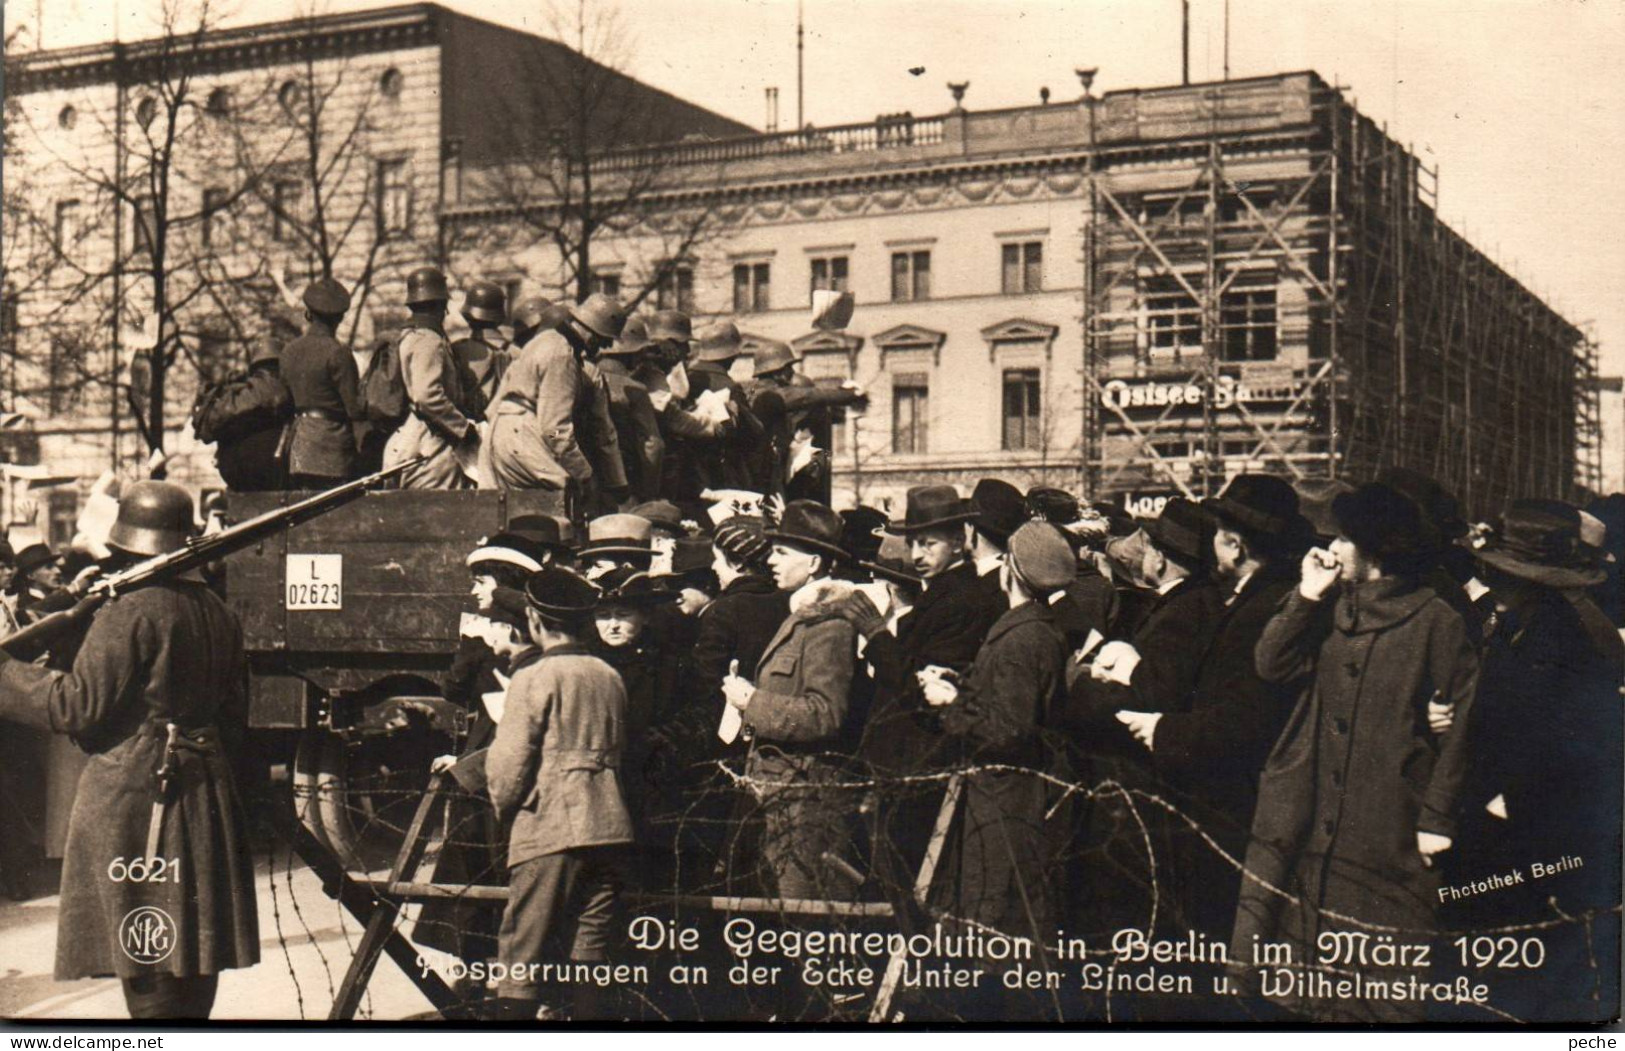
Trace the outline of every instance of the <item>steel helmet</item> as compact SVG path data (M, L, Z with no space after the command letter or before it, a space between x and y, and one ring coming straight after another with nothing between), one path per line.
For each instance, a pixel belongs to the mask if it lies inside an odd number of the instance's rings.
M512 322L516 331L525 330L532 331L538 328L549 314L555 304L543 296L533 296L520 301L513 309Z
M148 480L135 483L126 489L119 502L117 518L108 535L107 546L138 556L155 556L182 548L194 531L194 514L192 498L185 488L170 482Z
M438 301L442 302L449 299L449 291L445 276L438 268L426 266L414 270L408 275L406 301L410 305Z
M506 320L506 296L502 288L493 282L479 281L468 289L461 311L462 315L471 322L475 320L498 324Z
M794 365L798 359L790 345L779 340L769 340L760 345L754 355L753 367L755 376L766 375Z
M594 293L582 302L570 308L571 316L588 330L603 338L612 340L619 337L626 320L625 309L618 300L603 293Z
M671 309L657 310L652 316L648 326L650 339L657 341L669 340L686 343L693 339L692 323L688 315L679 310Z
M620 335L610 347L604 349L601 353L612 356L631 356L640 353L651 345L644 318L634 317L627 320L623 327Z

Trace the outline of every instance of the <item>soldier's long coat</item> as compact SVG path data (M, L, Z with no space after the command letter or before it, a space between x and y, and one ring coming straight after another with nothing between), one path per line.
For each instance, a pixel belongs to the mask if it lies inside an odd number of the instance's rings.
M200 581L184 580L145 587L110 600L96 614L70 671L55 671L9 658L0 663L0 718L71 735L90 756L71 813L62 878L55 977L60 980L111 975L127 978L156 972L182 976L206 975L259 962L259 940L252 863L241 808L225 753L183 753L157 854L167 860L164 882L120 878L131 860L144 854L154 798L149 785L163 755L165 721L175 722L218 744L223 731L229 742L246 724L247 672L240 627L230 610ZM126 952L120 933L132 911L144 905L161 909L173 927L146 930L168 954L153 963L141 963Z

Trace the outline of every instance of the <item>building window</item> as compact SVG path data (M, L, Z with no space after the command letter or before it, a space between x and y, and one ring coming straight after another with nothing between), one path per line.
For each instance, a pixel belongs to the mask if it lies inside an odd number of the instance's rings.
M734 313L764 312L770 309L770 263L737 263L734 268Z
M401 93L405 78L398 68L391 67L380 76L379 89L382 95L391 100L398 99Z
M1008 369L1003 372L1003 412L1002 449L1010 451L1042 449L1044 443L1041 431L1041 388L1040 369Z
M820 290L828 290L843 292L848 291L849 258L843 255L811 259L810 293Z
M693 270L690 266L680 265L670 267L660 274L656 290L656 309L663 310L675 309L687 313L693 313L694 307Z
M903 373L894 377L892 388L892 449L895 454L922 454L928 452L928 379L925 373Z
M55 214L54 235L58 250L66 254L79 239L82 233L81 224L81 202L75 198L58 202Z
M1007 294L1020 294L1038 292L1043 289L1043 244L1039 241L1020 243L1010 243L1002 245L1002 293Z
M1221 304L1221 320L1223 359L1227 361L1271 361L1277 357L1277 324L1276 293L1274 288L1241 288L1224 293Z
M403 236L408 232L410 217L410 188L407 173L407 162L403 158L378 161L377 182L378 190L377 209L379 220L379 233L382 238Z
M55 551L65 551L70 548L77 529L79 513L79 493L71 488L60 487L51 490L47 496L47 519L46 540Z
M275 241L285 243L294 240L298 226L301 220L301 186L296 180L278 180L273 184L272 201L272 236Z
M621 278L619 272L601 271L592 274L589 283L590 291L618 299L621 291Z
M226 189L218 187L205 188L203 196L200 234L202 244L206 247L212 246L218 238L220 227L224 217L220 214L225 210L229 194Z
M891 298L893 302L904 302L922 300L930 298L931 253L927 250L908 252L893 252L892 257L892 277Z
M1153 357L1178 357L1199 354L1202 349L1202 328L1200 307L1181 283L1173 277L1160 276L1147 279L1144 285L1143 302L1146 313L1149 349Z

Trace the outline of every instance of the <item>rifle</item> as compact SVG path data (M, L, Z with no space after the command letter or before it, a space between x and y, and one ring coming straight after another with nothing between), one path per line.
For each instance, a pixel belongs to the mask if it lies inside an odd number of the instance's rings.
M73 607L52 614L0 639L0 650L22 652L32 645L84 622L111 597L137 587L169 579L232 554L281 531L323 515L358 498L369 489L423 462L419 457L262 514L213 534L189 538L183 547L147 559L96 580Z

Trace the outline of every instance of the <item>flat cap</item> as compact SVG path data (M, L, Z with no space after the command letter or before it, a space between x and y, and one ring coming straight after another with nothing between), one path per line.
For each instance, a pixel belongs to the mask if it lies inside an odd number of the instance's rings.
M342 315L348 311L351 304L350 294L340 282L331 278L320 278L308 285L303 294L303 301L306 307L314 313L325 315Z
M1032 521L1021 526L1010 538L1007 559L1011 569L1022 582L1035 592L1047 594L1070 585L1076 580L1077 566L1072 547L1058 528L1048 523Z

